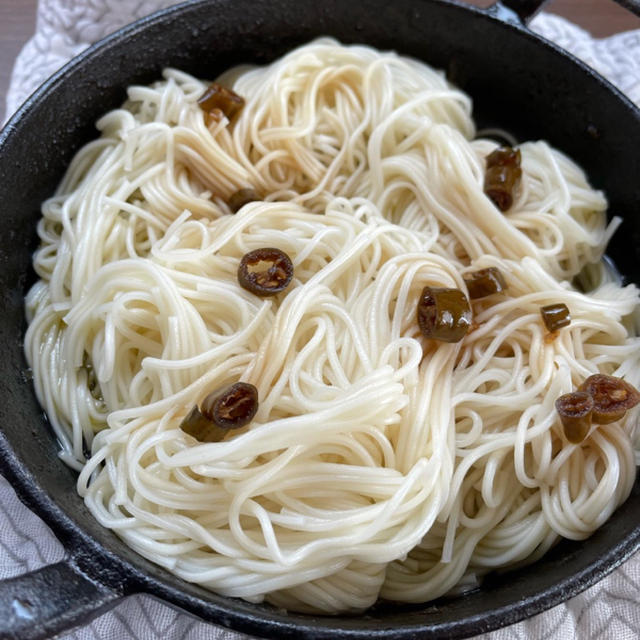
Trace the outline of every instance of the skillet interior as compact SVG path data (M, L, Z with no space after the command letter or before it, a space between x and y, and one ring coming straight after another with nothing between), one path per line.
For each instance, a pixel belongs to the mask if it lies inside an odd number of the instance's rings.
M23 297L34 276L30 267L31 254L37 243L35 228L41 201L52 194L74 152L97 134L92 124L99 115L123 102L127 84L153 82L165 66L174 66L208 78L239 62L266 62L319 35L332 35L344 42L365 42L382 49L395 49L447 70L452 80L473 97L478 126L499 125L523 139L544 138L573 157L586 170L594 186L607 190L611 212L626 218L609 252L629 280L640 281L640 223L634 212L640 197L640 155L635 152L640 135L640 115L605 83L529 33L476 11L434 0L373 0L366 3L302 0L220 1L202 1L168 10L123 30L82 56L42 87L26 104L0 136L0 198L5 223L0 241L0 287L4 308L0 329L3 356L0 366L0 424L12 452L0 441L0 450L7 452L1 466L24 500L43 516L89 574L126 594L144 590L214 622L265 637L300 637L333 638L340 629L346 636L399 638L447 636L454 637L490 630L538 612L582 590L614 567L640 545L636 514L640 508L640 484L637 480L632 496L596 534L582 543L563 542L532 567L488 579L480 590L466 596L418 606L380 605L365 616L328 618L297 615L220 597L184 582L138 556L94 520L75 491L75 474L56 459L57 445L32 391L21 349L25 327Z

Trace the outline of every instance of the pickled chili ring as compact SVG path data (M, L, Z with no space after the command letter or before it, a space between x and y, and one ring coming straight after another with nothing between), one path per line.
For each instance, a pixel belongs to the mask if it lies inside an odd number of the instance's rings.
M568 307L563 303L558 303L541 307L540 312L545 326L549 332L554 332L570 324L571 320L571 316Z
M500 270L495 267L487 268L472 272L464 276L464 281L467 287L470 299L477 299L501 292L508 287Z
M287 254L276 248L260 248L247 253L242 257L238 270L238 280L241 286L252 293L261 296L270 296L279 293L288 287L293 277L294 271L293 265Z
M593 415L593 421L599 424L607 424L622 418L628 410L640 403L640 392L630 384L621 378L602 374L596 374L587 378L578 389L592 396L594 402Z
M255 190L251 188L244 188L238 190L231 195L228 201L228 205L232 212L235 213L248 203L260 200L259 196Z
M207 395L203 401L200 408L201 413L219 427L227 430L241 427L251 422L258 409L258 391L254 385L243 382L239 382L217 390Z
M417 308L417 321L423 335L428 338L451 343L460 341L466 334L470 328L472 316L469 302L464 293L458 289L429 287L425 286L421 293Z
M486 166L484 185L484 192L501 211L507 211L513 204L513 195L522 175L522 171L520 167L521 159L520 150L509 147L499 147L485 158Z
M515 149L509 146L502 146L497 148L485 158L487 168L495 166L510 166L519 168L521 164L521 153L519 149Z
M562 422L564 434L569 442L576 444L582 442L587 436L591 427L592 421L592 414L594 406L594 399L589 393L582 391L577 391L562 395L555 401L555 406Z
M514 168L498 165L487 169L485 176L484 192L494 203L503 212L508 210L513 205L513 194L522 174L521 168Z
M249 423L254 417L259 407L257 390L255 386L248 383L239 382L218 389L207 395L199 408L195 405L180 424L180 428L186 433L202 443L217 442L221 440L229 430L239 428Z
M510 191L500 188L491 187L485 190L485 193L500 211L504 212L511 208L513 201L513 197Z
M243 107L246 101L235 92L217 83L212 83L199 98L197 102L201 109L208 114L212 114L216 109L221 111L230 121Z
M185 417L180 425L180 429L197 440L202 443L217 442L221 440L228 431L228 429L221 428L208 418L203 415L196 405L191 410L189 414Z

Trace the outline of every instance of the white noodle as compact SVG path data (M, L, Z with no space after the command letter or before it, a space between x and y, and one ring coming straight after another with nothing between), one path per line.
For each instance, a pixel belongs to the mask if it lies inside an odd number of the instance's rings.
M81 471L77 487L95 517L143 555L184 578L222 593L301 611L335 612L364 609L380 597L413 602L471 588L486 571L536 560L560 537L585 539L628 495L635 476L636 413L597 430L579 446L564 440L553 402L595 372L624 376L635 386L640 382L640 343L629 331L638 300L638 289L589 275L599 288L586 296L569 283L587 264L599 261L618 220L606 226L606 202L574 163L542 141L521 144L523 177L513 208L503 215L483 193L484 159L496 142L475 139L470 100L424 64L368 48L319 39L267 67L230 70L222 79L248 100L237 122L208 122L196 102L207 84L175 69L152 87L130 87L128 103L98 121L101 137L78 152L55 196L44 204L34 265L40 278L27 297L29 325L25 347L40 400L59 439L62 460ZM418 294L425 285L465 288L464 272L496 265L508 280L508 293L474 302L474 329L458 344L433 343L422 339L415 319ZM239 379L255 384L261 403L254 422L220 443L199 444L178 428L186 413L211 390ZM236 273L241 256L254 248L276 246L292 257L296 276L287 293L261 300L238 285ZM573 322L552 341L545 337L539 307L561 301L569 306ZM266 197L231 216L225 200L244 186L258 189Z

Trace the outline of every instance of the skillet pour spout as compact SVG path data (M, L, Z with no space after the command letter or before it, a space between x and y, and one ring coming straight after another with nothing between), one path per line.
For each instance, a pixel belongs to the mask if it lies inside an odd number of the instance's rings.
M86 623L127 595L147 593L211 622L260 637L369 640L449 637L460 638L501 627L538 613L574 595L599 580L640 547L640 484L637 480L629 498L598 531L582 543L563 541L534 565L489 578L475 592L421 605L378 605L364 615L326 617L297 614L221 596L185 582L139 556L93 518L76 492L76 475L57 458L58 445L29 384L24 381L25 362L22 345L25 328L24 296L34 278L30 267L41 203L54 191L76 150L97 135L93 123L101 114L123 103L127 85L152 83L168 65L198 76L209 78L236 64L250 62L263 64L316 37L330 35L345 43L366 43L381 49L393 49L447 71L449 78L474 99L474 117L479 128L500 126L520 139L545 139L583 165L593 185L608 192L611 211L625 220L608 251L628 280L640 282L640 221L636 213L640 195L640 159L636 142L640 137L640 113L621 93L583 64L526 29L525 23L544 3L540 0L504 0L483 11L448 0L370 0L366 3L304 0L197 0L169 8L129 25L81 54L50 79L23 105L0 134L0 194L5 224L2 239L3 266L0 283L5 309L0 328L4 356L0 364L0 470L15 488L21 500L49 525L68 553L64 561L0 583L0 638L42 639ZM640 13L638 0L619 0L624 5Z

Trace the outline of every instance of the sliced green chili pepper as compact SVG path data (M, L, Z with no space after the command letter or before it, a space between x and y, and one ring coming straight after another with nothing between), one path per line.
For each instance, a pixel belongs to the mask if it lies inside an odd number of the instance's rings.
M230 120L242 109L245 103L244 99L233 91L217 83L212 83L198 99L198 103L202 110L209 114L215 116L214 112L216 109L220 111Z
M461 290L450 288L439 288L426 286L422 291L417 308L417 320L422 333L425 337L451 343L460 341L470 328L472 315L468 299Z
M238 270L238 281L242 287L259 296L269 296L277 294L287 288L293 278L294 272L293 264L287 254L276 248L260 248L247 253L242 257Z
M562 395L556 400L555 405L561 420L566 438L571 442L576 444L582 442L588 434L591 427L592 419L592 413L594 406L594 400L588 393L581 391L577 391Z
M496 148L496 149L486 157L486 166L488 167L499 166L520 167L521 163L521 153L519 149L515 149L509 146L504 146Z
M494 267L490 267L464 275L464 281L467 286L470 299L477 299L501 292L507 287L504 277L500 271Z
M520 150L509 147L500 147L486 157L486 168L484 186L484 192L503 213L512 206L514 192L522 176L522 171L520 167L521 159Z
M196 405L191 410L189 414L185 417L180 425L180 429L200 442L204 443L211 442L217 442L221 440L229 429L224 429L218 426L211 420L203 415Z
M252 420L258 409L258 393L256 387L248 383L240 382L221 388L207 395L199 408L195 405L181 423L180 428L186 433L203 443L220 441L229 430L244 426Z
M595 374L587 378L578 389L587 393L592 397L594 402L593 415L593 421L599 424L607 424L621 419L628 410L640 403L640 392L630 384L621 378L602 374Z
M568 307L563 303L558 303L556 304L548 305L541 308L540 311L545 326L549 332L554 332L570 324L571 318Z
M248 203L260 200L259 196L255 190L251 188L243 188L233 193L230 197L228 203L229 208L235 213Z
M202 414L211 420L218 426L225 429L235 429L246 425L252 420L258 409L258 391L254 385L243 382L237 382L227 387L221 388L209 394L202 403L201 409Z

